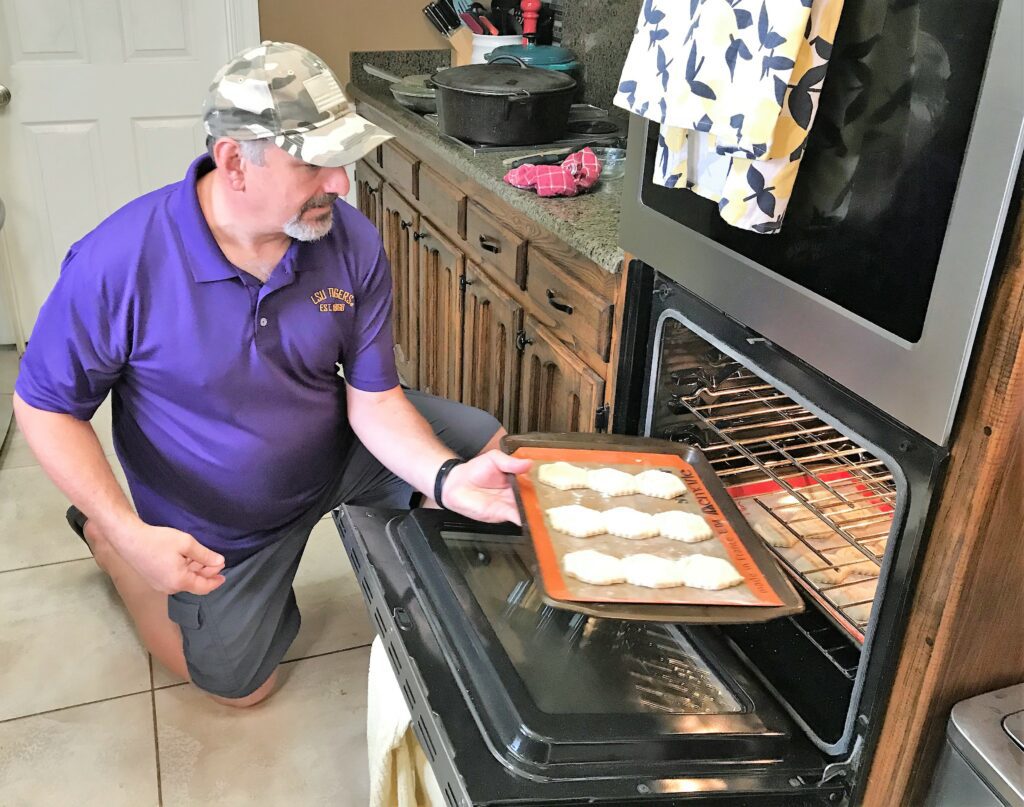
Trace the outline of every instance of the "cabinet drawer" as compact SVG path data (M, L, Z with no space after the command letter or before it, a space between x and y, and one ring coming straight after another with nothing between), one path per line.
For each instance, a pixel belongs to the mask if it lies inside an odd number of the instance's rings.
M387 141L382 145L381 158L383 171L390 182L415 198L418 190L418 182L419 160L409 152L392 141Z
M531 250L529 261L529 274L528 295L552 324L553 331L566 343L577 350L583 349L591 351L602 361L608 361L612 326L613 304L611 300L595 292L593 288L573 275L569 269L561 267L538 250Z
M466 197L462 190L425 165L421 164L419 174L419 199L421 212L443 231L450 236L461 238L465 233L465 213Z
M468 201L466 212L466 239L469 251L473 256L498 270L521 288L525 288L526 274L526 242L513 231L498 223L497 219L488 211L472 201Z

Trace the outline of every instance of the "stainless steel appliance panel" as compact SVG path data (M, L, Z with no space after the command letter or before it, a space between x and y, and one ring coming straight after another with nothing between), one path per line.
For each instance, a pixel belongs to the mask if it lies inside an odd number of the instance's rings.
M1020 36L1024 26L1024 6L1018 2L1003 2L996 22L987 66L919 341L903 339L844 308L645 205L642 198L649 123L635 115L631 121L620 239L625 250L666 274L726 314L786 349L934 443L947 443L1024 146L1024 95L1021 91L1024 57Z

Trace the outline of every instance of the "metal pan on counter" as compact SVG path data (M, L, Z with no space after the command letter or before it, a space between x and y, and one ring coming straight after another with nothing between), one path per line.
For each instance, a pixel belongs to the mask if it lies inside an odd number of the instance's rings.
M564 73L525 66L521 61L516 59L517 64L500 64L495 60L485 65L468 65L439 71L430 79L437 91L438 124L442 133L460 140L492 145L531 145L556 141L565 134L577 81Z
M502 447L507 453L535 460L530 473L517 477L514 488L523 523L523 531L531 540L536 560L535 579L545 602L554 607L604 618L685 623L734 624L762 622L804 611L804 603L765 545L751 529L698 448L668 441L616 435L534 433L503 438ZM553 530L545 513L548 507L561 504L606 505L616 498L589 491L561 491L538 482L540 465L562 460L584 467L628 467L671 471L685 486L685 493L672 501L625 495L614 504L629 504L650 512L679 509L700 514L713 531L713 538L703 543L686 544L665 538L633 540L606 535L575 539ZM582 584L563 573L563 560L567 552L591 547L619 557L650 552L676 559L699 553L728 559L743 578L743 583L728 591L705 591L682 586L649 590L627 584L603 586Z
M364 64L363 68L366 73L385 80L391 83L390 91L397 102L403 106L415 112L423 114L432 114L437 112L435 88L427 83L431 80L431 74L419 74L401 77L370 64Z

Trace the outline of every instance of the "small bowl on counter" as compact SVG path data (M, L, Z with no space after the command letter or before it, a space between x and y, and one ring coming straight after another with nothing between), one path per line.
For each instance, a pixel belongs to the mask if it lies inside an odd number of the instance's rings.
M602 167L601 180L611 180L618 179L624 176L625 170L626 149L596 146L591 149L600 161Z

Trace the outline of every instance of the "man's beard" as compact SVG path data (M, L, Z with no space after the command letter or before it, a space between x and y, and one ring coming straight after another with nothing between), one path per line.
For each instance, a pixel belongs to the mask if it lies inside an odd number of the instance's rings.
M304 204L296 216L284 225L283 230L287 235L299 241L310 242L316 241L326 236L330 231L333 223L331 207L339 195L330 193L313 197ZM302 216L310 209L328 206L328 212L321 217L306 221Z

